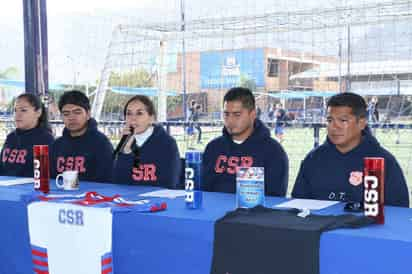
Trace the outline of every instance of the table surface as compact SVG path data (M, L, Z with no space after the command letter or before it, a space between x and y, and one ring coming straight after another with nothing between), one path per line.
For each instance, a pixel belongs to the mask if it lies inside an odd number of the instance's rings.
M209 273L212 256L214 227L215 221L235 208L235 196L231 194L203 192L203 209L186 209L183 197L172 199L148 198L155 201L162 200L167 202L168 210L155 213L120 212L113 215L113 250L115 273L154 273L158 274ZM385 274L412 273L409 261L412 257L412 209L387 206L385 210L385 225L374 225L359 229L341 229L322 233L320 247L320 274L368 273ZM0 186L0 217L2 221L0 237L1 244L0 257L3 262L0 266L0 273L31 273L31 258L27 225L27 205L22 198L33 193L33 186L28 184L6 187ZM118 185L88 182L81 182L79 191L67 191L57 190L51 180L51 193L81 193L87 191L95 191L104 195L119 194L128 199L140 199L139 194L158 189L153 187ZM339 204L316 212L320 214L343 214L343 204ZM270 207L286 200L285 198L267 197L265 206ZM0 177L2 181L10 177Z

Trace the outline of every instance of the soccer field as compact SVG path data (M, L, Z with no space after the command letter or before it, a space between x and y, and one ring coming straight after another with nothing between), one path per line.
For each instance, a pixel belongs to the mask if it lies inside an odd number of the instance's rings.
M401 130L391 129L376 129L376 135L381 145L391 152L395 156L402 168L408 184L410 200L412 200L411 190L412 192L412 130L405 129ZM288 195L289 197L300 166L300 163L308 152L313 148L314 145L313 128L286 128L285 139L282 144L289 157L289 174ZM178 142L180 152L183 157L186 150L190 147L203 151L207 143L214 138L221 135L221 128L204 128L203 131L207 131L202 134L202 143L197 145L196 140L189 139L190 137L175 133L174 135ZM326 135L326 129L320 129L320 143L324 142ZM274 135L272 131L272 136L274 139Z

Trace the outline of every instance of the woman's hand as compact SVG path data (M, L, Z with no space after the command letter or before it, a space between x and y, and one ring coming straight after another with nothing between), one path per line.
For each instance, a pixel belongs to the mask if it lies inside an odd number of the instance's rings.
M134 134L134 128L128 125L124 125L126 126L122 129L122 135L130 136L127 141L123 148L123 153L128 154L132 152L131 147L132 144L134 139L132 135Z

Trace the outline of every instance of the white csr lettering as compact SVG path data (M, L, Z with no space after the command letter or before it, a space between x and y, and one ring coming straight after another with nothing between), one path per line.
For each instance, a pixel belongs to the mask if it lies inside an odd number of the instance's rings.
M40 188L40 161L38 159L34 159L34 163L33 161L34 167L34 188L36 189Z
M377 191L375 190L366 190L364 196L365 201L367 202L371 202L375 203L379 201L378 200L379 196Z
M194 192L193 194L194 186L194 180L193 182L194 174L194 169L186 166L185 171L186 178L185 183L185 192L186 190L185 197L185 202L187 202L189 203L194 201Z
M377 190L378 184L378 178L375 176L365 176L364 181L364 187L365 191L364 192L364 210L365 216L370 216L375 217L379 215L379 203L378 205L379 198L379 194Z
M185 190L188 191L193 191L194 189L194 183L192 179L187 179L185 183Z
M192 192L186 192L185 195L185 202L194 202L194 193Z
M194 177L194 169L192 168L186 167L188 168L185 168L186 179L193 179Z
M379 212L379 208L377 203L373 204L365 203L364 208L364 212L366 216L370 216L374 217L378 216Z
M375 176L365 176L364 187L367 188L368 188L368 183L370 183L370 188L375 189L378 187L378 178Z

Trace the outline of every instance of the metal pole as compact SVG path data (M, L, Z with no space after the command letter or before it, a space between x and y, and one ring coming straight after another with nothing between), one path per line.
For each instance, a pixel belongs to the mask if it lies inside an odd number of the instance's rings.
M350 69L351 57L351 42L350 25L348 25L347 28L347 65L346 84L346 92L350 92L351 90L351 73Z
M166 122L167 120L167 97L166 93L167 83L167 66L165 61L166 47L167 47L166 42L162 39L160 42L160 51L158 80L158 91L159 89L158 96L158 121L162 122Z
M36 94L40 95L46 107L48 106L48 58L47 35L47 21L46 0L23 0L23 9L25 56L25 86L26 92L36 93Z
M48 85L49 81L48 72L48 42L47 19L47 9L46 0L40 0L39 5L39 20L40 24L39 29L41 35L40 40L41 44L40 45L41 53L42 51L41 57L42 79L43 91L42 98L43 102L46 108L48 107L49 93L49 89Z
M41 96L43 100L45 93L45 89L43 73L43 60L42 39L42 29L41 27L42 23L41 18L40 3L38 0L35 4L36 12L37 29L38 35L37 39L36 39L38 43L38 53L36 53L36 62L37 80L38 84L37 89L37 94Z
M320 124L313 124L314 134L314 148L315 148L319 146L320 132Z
M101 115L103 108L104 101L109 84L110 74L111 74L112 56L112 51L114 46L115 40L119 34L121 30L121 26L117 26L113 31L111 40L109 44L107 52L103 69L102 68L100 79L95 93L91 111L91 116L95 118L99 122L101 119Z
M342 67L341 69L342 63L342 48L341 39L339 39L338 44L338 58L339 56L338 65L338 90L340 94L342 91L342 82L341 78L342 72L341 73Z
M187 98L186 93L186 63L185 56L186 58L185 45L185 13L184 0L180 0L181 8L181 22L182 42L182 67L181 72L182 76L183 102L182 101L183 107L183 114L184 120L186 123L188 118L187 115L187 106L186 102Z
M36 54L35 32L35 20L33 19L34 15L33 13L34 5L33 1L23 0L23 10L24 32L24 44L25 66L25 91L28 92L35 93L37 84L36 69Z

